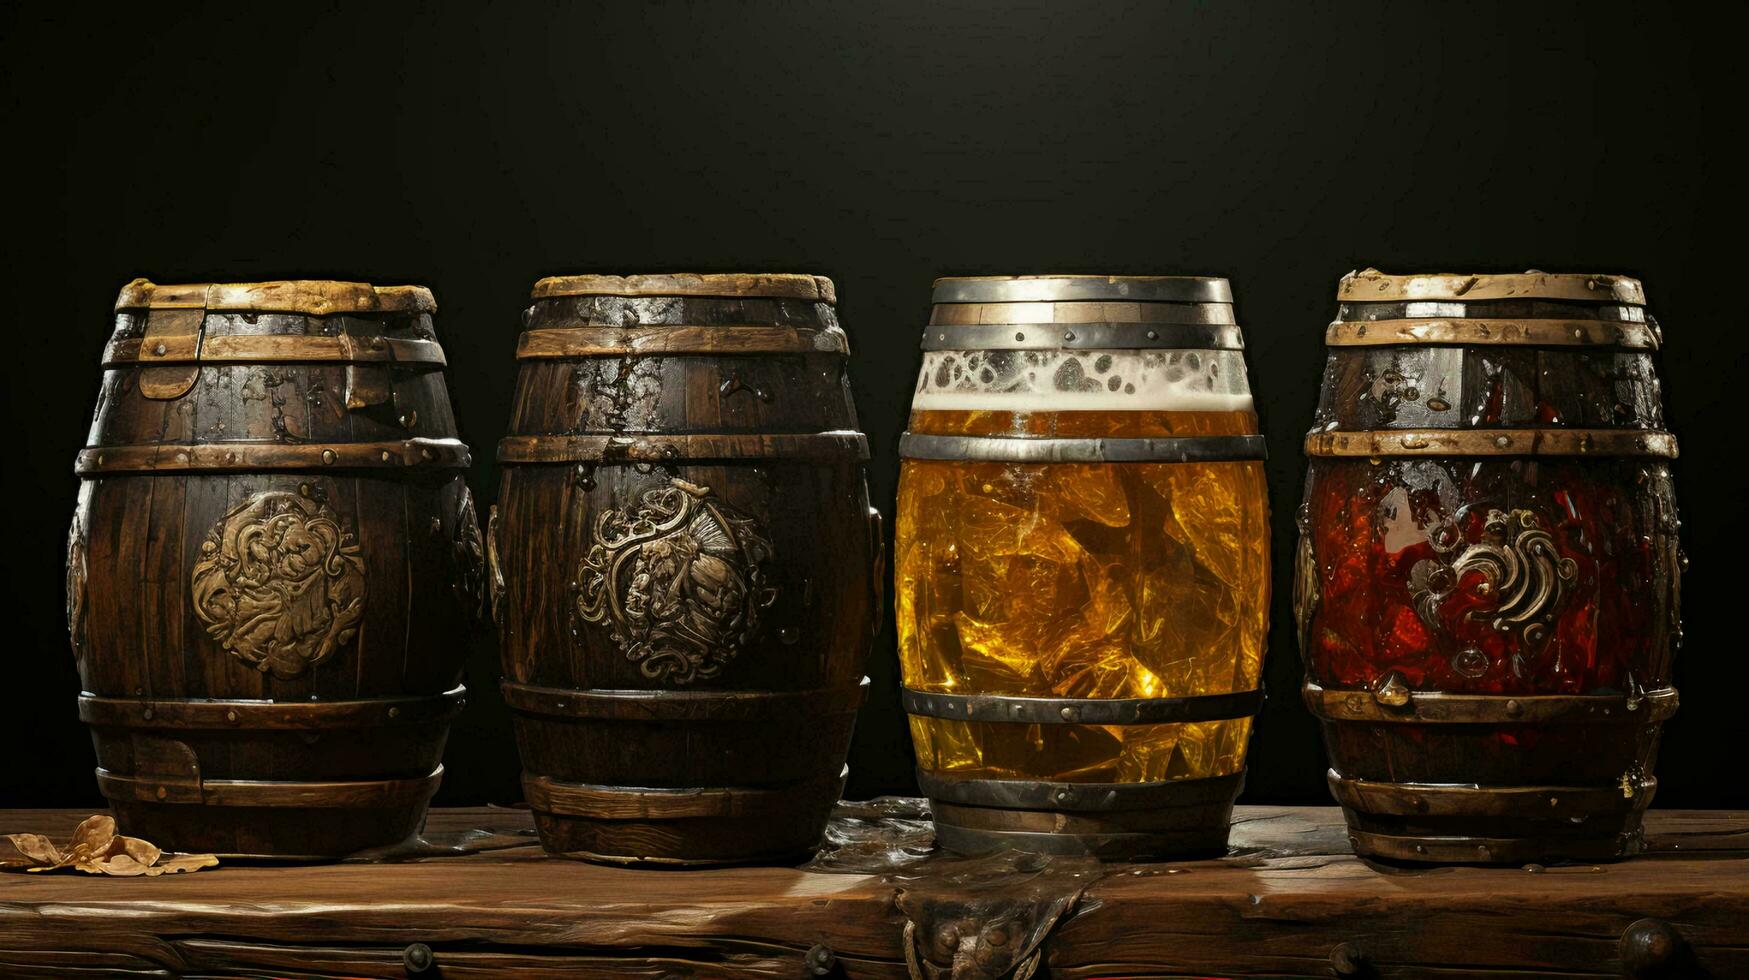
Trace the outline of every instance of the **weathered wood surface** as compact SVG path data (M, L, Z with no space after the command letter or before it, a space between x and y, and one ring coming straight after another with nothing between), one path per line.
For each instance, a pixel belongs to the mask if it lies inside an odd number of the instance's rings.
M465 845L473 852L397 863L292 866L228 865L190 875L152 880L0 874L0 976L263 976L299 977L504 976L798 978L815 946L829 948L836 965L823 976L905 978L905 913L955 894L946 871L968 865L927 861L894 866L881 873L830 873L781 867L683 871L631 870L544 858L523 810L434 810L424 836L435 845L455 845L476 828L496 832ZM1695 954L1679 976L1749 976L1749 812L1651 811L1648 855L1621 863L1547 868L1377 869L1350 855L1336 808L1238 807L1228 858L1148 865L1065 865L1060 877L1086 889L1045 941L1040 977L1461 976L1603 977L1623 975L1620 936L1642 917L1659 918L1679 931ZM0 831L65 835L85 813L72 811L0 811ZM994 902L1036 892L1029 883L1043 876L1020 875ZM422 963L414 943L428 946L437 969L411 973L407 962ZM1343 975L1331 963L1338 946L1361 967ZM978 924L986 936L1000 923L992 916ZM917 928L919 946L927 944L928 921Z

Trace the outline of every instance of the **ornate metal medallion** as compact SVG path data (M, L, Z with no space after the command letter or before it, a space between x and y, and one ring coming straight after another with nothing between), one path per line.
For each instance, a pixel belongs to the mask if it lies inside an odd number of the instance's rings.
M679 686L717 675L758 632L761 612L775 601L777 590L767 585L765 566L774 553L769 538L757 521L722 502L709 489L673 477L667 485L643 492L635 509L607 509L594 520L590 548L578 569L576 610L583 621L606 624L623 654L647 677Z
M1539 653L1578 573L1575 560L1560 555L1553 539L1534 512L1525 509L1489 510L1483 528L1483 540L1458 550L1464 541L1454 524L1441 527L1428 537L1439 557L1417 562L1410 572L1411 597L1420 619L1437 632L1450 635L1440 615L1443 606L1454 597L1463 578L1471 572L1480 572L1482 579L1473 590L1473 595L1490 601L1486 606L1466 611L1465 619L1484 620L1496 631L1516 634L1522 646L1512 656L1513 671L1522 675L1528 659ZM1481 651L1467 647L1454 658L1454 670L1473 678L1485 672L1486 664L1477 662Z
M269 491L257 493L228 512L210 531L192 575L192 599L195 612L213 638L244 663L282 679L299 677L353 638L364 612L366 581L359 546L326 503L314 497L308 484L297 492Z

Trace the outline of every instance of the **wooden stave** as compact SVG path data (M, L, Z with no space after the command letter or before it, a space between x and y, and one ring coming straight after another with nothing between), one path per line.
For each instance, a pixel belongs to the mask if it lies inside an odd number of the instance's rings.
M270 363L191 357L176 369L129 361L106 364L86 454L127 455L114 447L161 445L165 454L240 455L244 460L219 470L87 472L75 523L82 531L81 628L75 638L76 659L88 694L164 707L179 699L229 698L343 706L351 699L456 694L462 658L454 637L466 629L459 547L472 528L471 499L462 478L445 459L429 470L379 464L332 467L320 463L323 446L344 453L375 436L412 446L458 444L438 354L408 365L379 358L403 345L436 346L428 311L332 315L196 310L187 314L206 338L273 341L281 355L308 342L332 353L332 338L356 337L366 355L354 361L277 356ZM187 581L207 535L232 507L255 492L307 490L325 501L360 544L366 589L362 633L299 678L271 678L236 661L209 638L188 606ZM194 760L202 778L275 784L303 774L318 782L430 778L438 771L451 711L437 719L385 729L391 735L280 730L247 721L236 730L195 730L157 734L101 723L91 725L101 764L118 778L151 777L150 769L134 772L142 739ZM144 821L164 846L263 856L328 856L394 841L373 835L417 827L426 803L421 799L389 807L357 824L337 805L310 822L272 807L246 807L248 819L220 812L234 807L130 801L117 807L124 821ZM102 586L117 566L148 560L157 571L136 601L118 601ZM390 396L386 405L349 411L340 402L352 371L364 372ZM149 371L192 371L189 390L173 399L149 399L140 384ZM249 469L250 450L278 445L301 447L295 455L316 455L316 465L286 462L275 473ZM110 347L143 340L153 311L123 308ZM142 511L164 545L146 549L123 532ZM136 624L155 596L177 615L151 618L142 644ZM386 637L392 651L375 657L359 649L371 636ZM409 641L426 652L417 657L392 652ZM409 586L408 560L428 570ZM110 528L103 541L90 541L92 529ZM430 533L407 535L409 523Z

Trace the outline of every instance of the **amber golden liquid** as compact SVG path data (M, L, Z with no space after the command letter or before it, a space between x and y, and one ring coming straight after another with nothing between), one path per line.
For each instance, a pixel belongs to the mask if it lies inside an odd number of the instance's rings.
M1248 691L1259 684L1267 627L1269 588L1267 500L1262 462L1053 464L904 460L898 497L896 573L901 665L906 686L930 692L1085 698L1175 697ZM921 769L964 776L1090 782L1146 782L1227 775L1242 768L1251 720L1122 726L1014 724L916 717L909 719ZM914 411L909 431L929 434L1127 437L1252 434L1258 430L1254 412L1068 412Z

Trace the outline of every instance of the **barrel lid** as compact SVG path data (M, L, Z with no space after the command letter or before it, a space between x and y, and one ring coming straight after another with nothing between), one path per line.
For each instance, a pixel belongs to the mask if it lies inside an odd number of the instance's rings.
M580 275L547 277L536 282L531 297L536 300L572 296L685 296L739 298L766 298L812 300L832 304L836 303L835 286L829 278L804 274L748 274L740 273L698 274L679 273L620 276L606 275Z
M321 280L298 280L245 283L209 283L160 285L139 277L122 287L114 308L118 311L130 309L193 309L295 313L322 316L355 313L435 312L435 298L427 287L408 285L380 287L365 283Z
M1232 303L1229 282L1225 278L1184 276L1026 275L1015 276L944 277L934 282L933 303L999 303L1090 300L1197 303Z
M1638 280L1622 276L1591 274L1548 273L1535 270L1514 274L1470 274L1452 273L1391 275L1370 268L1346 274L1338 283L1338 301L1454 300L1475 301L1506 299L1534 299L1621 303L1645 306L1644 290Z

